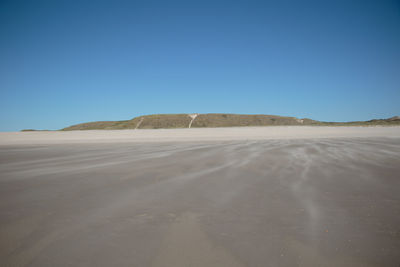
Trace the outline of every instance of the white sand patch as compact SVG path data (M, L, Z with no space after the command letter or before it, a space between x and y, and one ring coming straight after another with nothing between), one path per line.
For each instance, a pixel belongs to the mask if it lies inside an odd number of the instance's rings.
M191 120L189 124L188 128L191 128L191 126L193 122L198 115L199 114L191 114L187 115L191 118Z

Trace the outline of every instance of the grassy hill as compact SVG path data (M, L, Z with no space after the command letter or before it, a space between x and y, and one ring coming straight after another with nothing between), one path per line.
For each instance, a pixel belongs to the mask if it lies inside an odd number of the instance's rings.
M189 125L192 119L188 114L159 114L155 115L147 115L134 118L130 120L118 121L102 121L85 123L74 125L61 130L83 130L106 129L134 129L138 126L139 129L179 128L188 128ZM319 122L307 119L300 120L296 118L270 115L250 115L228 114L198 114L191 126L192 128L201 127L223 127L246 126L258 126L281 125L308 125L317 123Z
M361 126L384 125L400 125L400 117L394 117L387 119L378 119L367 121L343 122L324 122L307 119L300 119L293 117L288 117L272 115L252 115L230 114L198 114L191 124L191 128L206 127L229 127L252 126L296 125L345 126ZM114 121L102 121L83 123L67 127L62 129L63 131L78 130L92 130L131 129L149 129L172 128L188 128L192 119L189 114L159 114L155 115L148 115L136 117L130 120Z

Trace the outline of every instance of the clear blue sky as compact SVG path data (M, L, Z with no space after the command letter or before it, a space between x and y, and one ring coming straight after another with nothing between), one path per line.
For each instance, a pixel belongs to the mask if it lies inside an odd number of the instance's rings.
M365 120L400 115L400 1L255 1L247 0L150 1L0 1L0 131L16 131L24 128L57 129L73 124L88 121L129 119L139 115L159 113L234 113L287 115L329 121Z

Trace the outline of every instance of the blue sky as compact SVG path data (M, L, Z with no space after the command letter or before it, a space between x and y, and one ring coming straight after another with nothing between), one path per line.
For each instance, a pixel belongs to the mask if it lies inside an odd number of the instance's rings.
M139 115L159 113L232 113L286 115L328 121L366 120L400 115L400 1L233 1L167 1L0 1L0 131L15 131L26 128L45 129L59 129L72 124L89 121L129 119Z

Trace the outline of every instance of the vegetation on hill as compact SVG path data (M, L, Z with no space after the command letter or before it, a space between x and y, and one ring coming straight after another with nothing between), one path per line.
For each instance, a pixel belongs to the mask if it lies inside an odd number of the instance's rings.
M193 122L192 127L221 127L244 126L260 126L283 125L309 125L314 123L315 121L310 120L306 119L301 120L293 117L287 117L271 115L251 115L229 114L200 114Z
M191 120L191 118L186 114L160 114L158 115L149 115L137 117L130 120L116 121L103 121L84 123L79 124L75 125L62 129L66 131L69 130L83 130L114 129L134 129L138 126L139 129L149 129L172 128L187 128Z
M157 129L180 128L188 128L190 124L192 128L207 127L233 127L256 126L300 125L331 126L368 126L381 125L383 126L400 125L400 117L398 116L386 119L375 119L367 121L339 122L325 122L308 119L306 118L300 119L293 117L288 117L272 115L253 115L231 114L212 113L210 114L195 114L193 122L190 114L164 114L148 115L136 117L130 120L112 121L102 121L83 123L74 125L61 129L62 131L81 130L104 130L127 129ZM37 131L33 129L25 129L21 131Z
M400 117L394 117L387 119L378 119L367 121L343 122L324 122L307 119L300 119L293 117L289 117L270 115L252 115L230 114L198 114L192 123L191 128L202 127L229 127L252 126L296 125L342 126L362 126L385 125L400 125ZM189 114L156 114L136 117L130 120L116 121L103 121L83 123L64 128L63 131L76 130L85 130L130 129L144 129L177 128L187 128L192 120Z

